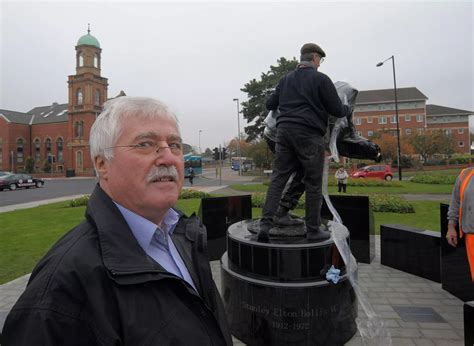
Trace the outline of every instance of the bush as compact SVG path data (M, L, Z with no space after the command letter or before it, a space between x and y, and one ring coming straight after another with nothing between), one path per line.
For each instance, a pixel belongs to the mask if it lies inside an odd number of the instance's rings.
M370 204L374 212L383 212L402 213L414 213L415 211L413 205L401 197L389 195L381 195L377 194L375 195L370 195L369 198ZM252 195L252 207L257 208L263 208L265 201L266 194L261 192L257 192ZM296 209L305 209L305 195L304 193L298 202Z
M51 164L47 161L49 160L44 160L42 168L43 172L48 173L52 172L51 171L51 167L52 169Z
M87 206L89 199L90 196L89 195L85 195L83 196L69 201L68 207L75 208L73 207Z
M195 190L191 189L183 189L180 194L179 197L179 199L184 199L203 198L210 197L210 194L205 192Z
M253 196L251 197L252 201L252 207L257 208L263 208L265 201L266 193L261 192L257 192L251 195Z
M25 169L26 173L30 174L34 172L34 166L35 162L32 157L28 156L26 159L25 164Z
M374 212L380 212L405 213L414 213L415 211L413 205L402 198L397 196L389 195L371 195L369 198L370 204Z
M454 184L456 179L457 175L436 175L420 174L416 174L411 180L412 182L424 184L450 184L450 185Z

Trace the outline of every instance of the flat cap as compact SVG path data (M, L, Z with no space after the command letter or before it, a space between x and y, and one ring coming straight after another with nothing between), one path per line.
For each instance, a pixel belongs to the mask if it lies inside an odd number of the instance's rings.
M301 55L309 53L316 53L320 55L322 57L326 57L326 55L322 48L318 45L314 43L307 43L302 46L300 51Z

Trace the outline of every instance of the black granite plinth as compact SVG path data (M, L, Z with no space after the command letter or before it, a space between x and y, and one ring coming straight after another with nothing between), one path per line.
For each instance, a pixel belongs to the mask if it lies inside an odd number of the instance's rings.
M419 276L437 282L441 282L440 257L440 233L432 231L424 230L396 224L389 224L385 225L381 225L381 264L387 266Z
M247 227L251 220L236 223L230 226L228 232L228 252L221 258L222 270L222 294L232 334L248 345L342 345L356 333L357 301L354 291L345 273L344 264L332 239L322 242L312 242L303 237L282 238L270 236L269 243L259 243L255 234L248 232ZM341 280L336 284L326 281L324 273L331 264L341 270Z
M473 346L474 344L474 301L472 301L464 303L464 331L465 345L468 346Z
M350 245L351 251L358 262L366 263L370 264L375 256L375 240L374 217L369 201L369 197L365 196L335 195L329 195L331 202L339 214L343 223L348 229L350 233ZM321 213L322 217L326 219L332 220L332 215L324 201Z
M252 212L251 195L245 195L241 196L234 196L216 197L202 198L198 215L205 226L207 230L208 248L210 260L218 260L226 250L226 234L228 226L233 223L238 221L252 218Z
M2 343L2 338L3 340L2 333L3 327L7 316L9 312L7 311L0 311L0 346Z
M459 238L459 232L458 235L457 247L453 247L448 244L446 240L446 235L448 226L447 215L449 205L441 203L440 206L440 218L441 240L441 278L442 288L449 292L458 298L465 302L474 300L474 283L472 282L464 238Z

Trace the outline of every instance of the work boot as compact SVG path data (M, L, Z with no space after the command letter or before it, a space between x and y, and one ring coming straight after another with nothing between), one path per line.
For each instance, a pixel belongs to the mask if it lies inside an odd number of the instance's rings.
M259 226L259 230L257 238L259 242L268 242L269 240L269 232L272 227L272 224L268 221L260 220Z
M321 242L326 240L330 238L332 233L328 231L326 226L322 225L321 225L315 230L311 230L307 231L306 236L307 240L313 240L311 241Z
M273 218L273 223L278 226L285 227L292 226L296 226L303 225L304 221L300 218L294 218L289 215L289 211L288 209L281 206L280 205L276 213Z

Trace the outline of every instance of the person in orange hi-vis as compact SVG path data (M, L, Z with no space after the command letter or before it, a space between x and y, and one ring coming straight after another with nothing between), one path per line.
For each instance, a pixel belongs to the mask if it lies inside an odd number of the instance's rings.
M470 168L463 169L457 178L453 189L450 206L448 212L448 229L446 237L449 244L455 248L457 245L457 239L456 224L459 224L460 237L465 237L466 250L470 268L472 281L474 282L474 177L474 167L468 167Z

